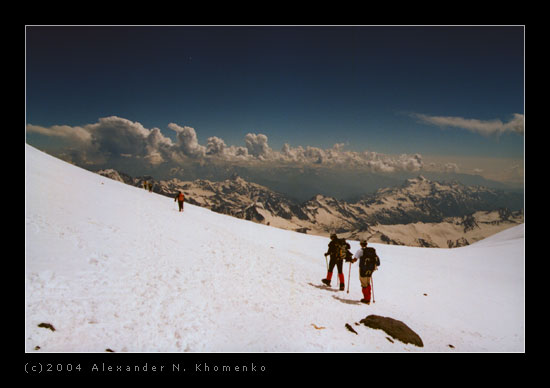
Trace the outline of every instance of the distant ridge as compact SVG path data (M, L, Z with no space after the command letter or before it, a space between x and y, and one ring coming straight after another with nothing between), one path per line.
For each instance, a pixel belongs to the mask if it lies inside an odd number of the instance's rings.
M259 184L248 182L235 172L226 180L217 182L201 179L190 182L176 179L156 181L151 175L134 178L112 169L98 171L100 175L139 187L146 181L153 184L153 191L172 198L180 189L186 196L186 201L221 213L264 224L311 234L324 235L339 233L350 238L368 238L373 241L390 244L430 247L457 247L467 245L505 229L523 222L522 195L479 186L466 186L456 182L448 183L433 182L422 175L404 181L401 186L379 189L375 194L368 194L351 203L328 196L318 194L307 201L301 203Z

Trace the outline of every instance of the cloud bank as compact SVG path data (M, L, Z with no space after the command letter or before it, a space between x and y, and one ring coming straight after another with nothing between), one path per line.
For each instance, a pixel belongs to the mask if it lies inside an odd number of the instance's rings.
M463 129L486 136L497 135L497 136L507 132L516 133L520 135L524 135L524 115L515 113L509 122L503 122L499 119L495 120L488 120L468 119L460 117L438 116L430 116L416 113L411 115L423 122L441 127L451 127Z
M158 166L162 164L170 164L181 165L187 162L227 162L250 165L284 165L318 167L340 167L362 169L374 172L416 172L423 168L422 156L418 154L394 156L367 151L359 152L345 150L343 144L335 144L332 148L326 149L308 146L304 147L286 144L278 151L270 148L267 135L248 133L244 138L244 146L228 146L223 139L216 137L209 137L205 145L200 144L194 128L172 123L167 128L175 132L175 141L163 134L159 128L147 129L139 123L115 116L99 118L97 123L80 126L57 125L49 127L45 127L29 124L27 128L28 133L64 139L73 151L73 156L78 156L78 163L91 164L119 157L140 159L151 166Z

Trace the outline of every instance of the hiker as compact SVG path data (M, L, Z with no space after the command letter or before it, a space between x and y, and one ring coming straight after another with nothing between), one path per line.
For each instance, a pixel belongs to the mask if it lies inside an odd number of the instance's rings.
M143 187L146 191L148 186L147 181L145 181L144 180L143 185Z
M373 272L377 270L377 268L380 264L380 260L376 253L375 249L367 246L368 244L366 240L362 240L360 243L361 248L356 252L352 260L353 263L359 260L359 276L364 298L360 300L363 303L370 304L371 292L371 280Z
M340 285L339 289L342 291L345 289L345 284L343 270L343 261L351 261L352 257L351 251L349 253L350 245L343 239L339 239L335 233L330 235L331 240L328 246L328 251L324 254L325 256L330 255L330 262L327 269L327 277L321 281L326 285L330 287L331 280L333 273L334 266L337 266Z
M149 193L150 192L152 192L153 185L150 181L148 184Z
M177 195L175 197L175 202L177 199L179 207L179 212L183 212L184 204L184 195L180 190Z

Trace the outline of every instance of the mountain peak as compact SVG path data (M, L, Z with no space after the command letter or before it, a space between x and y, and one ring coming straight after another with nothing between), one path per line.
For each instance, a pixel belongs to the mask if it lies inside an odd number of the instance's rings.
M431 182L423 176L421 175L420 175L415 178L413 178L407 179L405 185L409 185L421 183L427 182Z
M412 181L417 182L429 182L429 180L422 175L421 175L417 176L418 177L412 179Z
M248 183L243 178L238 175L238 173L234 173L227 179L234 182L243 184L244 183Z

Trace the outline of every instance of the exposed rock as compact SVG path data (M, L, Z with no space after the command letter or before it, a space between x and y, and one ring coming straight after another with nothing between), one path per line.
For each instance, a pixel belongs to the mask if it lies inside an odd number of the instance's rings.
M449 248L453 248L467 246L469 245L469 243L467 239L463 237L460 238L455 241L451 240L446 241Z
M40 323L38 326L38 327L50 329L50 330L55 331L55 328L49 323Z
M362 323L366 326L374 329L378 329L382 330L392 337L406 344L413 344L419 347L423 347L423 342L419 335L402 322L391 318L374 315L370 315L360 321Z
M419 247L423 247L430 248L434 247L436 248L438 247L437 244L436 244L431 241L427 240L423 238L419 238L416 240Z
M347 323L346 322L345 326L347 329L349 331L356 334L357 335L359 334L354 330L352 326Z

